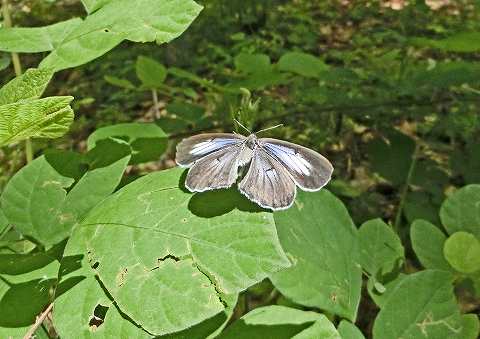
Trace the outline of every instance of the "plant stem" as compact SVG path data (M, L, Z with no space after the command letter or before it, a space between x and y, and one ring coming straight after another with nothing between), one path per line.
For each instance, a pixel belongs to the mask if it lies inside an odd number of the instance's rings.
M152 89L152 96L154 108L155 116L156 119L159 119L160 117L160 112L158 106L158 98L157 91L156 89Z
M2 0L2 11L4 22L4 27L8 28L12 26L12 22L10 14L10 5L8 0ZM11 55L13 65L15 73L18 78L22 73L22 69L20 59L17 53L12 52ZM25 139L25 146L26 160L29 164L33 159L33 150L32 143L30 139Z
M394 228L395 232L398 234L405 202L408 191L414 170L416 165L419 146L416 142L414 151L412 156L412 160L407 176L406 181L401 193L400 200L398 208L395 219Z
M24 336L24 339L31 339L38 327L41 326L41 325L47 316L48 314L52 309L54 304L52 302L43 313L38 317L36 321Z

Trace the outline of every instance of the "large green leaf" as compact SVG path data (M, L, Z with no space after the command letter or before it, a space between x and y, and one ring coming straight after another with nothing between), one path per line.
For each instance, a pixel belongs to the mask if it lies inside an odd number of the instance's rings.
M417 220L411 225L410 234L413 249L422 265L426 268L452 271L452 268L444 258L443 251L444 244L447 238L439 228L427 221L421 220Z
M67 20L50 25L41 27L22 27L2 28L0 31L0 50L9 52L28 53L34 53L51 51L59 47L66 38L82 23L82 19L78 18Z
M243 339L251 339L272 338L279 339L288 338L305 339L310 338L337 339L341 338L332 323L322 314L294 309L282 306L274 305L270 306L257 308L243 316L227 329L219 338L224 339L230 338Z
M139 163L158 160L165 151L166 150L168 141L167 136L164 132L158 125L151 123L123 123L105 127L98 129L90 135L87 141L88 148L91 149L95 146L98 141L113 137L127 141L132 148L133 153L131 163Z
M53 74L52 70L28 69L20 76L15 78L0 89L0 105L11 104L21 100L36 99L42 95Z
M427 270L409 275L403 279L390 296L376 318L373 329L374 338L454 338L468 339L464 335L464 322L457 306L452 284L453 278L450 273L443 271ZM474 339L476 337L468 337Z
M0 106L0 146L11 143L14 143L29 138L56 138L61 136L67 132L70 124L73 122L74 113L69 104L74 98L66 95L65 97L49 97L41 99L29 100Z
M170 1L154 0L140 0L136 1L124 0L117 0L103 3L101 7L89 16L63 39L61 43L41 62L40 66L53 68L57 71L66 68L78 66L96 58L109 51L125 39L137 42L151 42L164 43L172 40L184 32L199 13L202 7L190 0L174 0ZM94 9L96 4L91 3Z
M467 185L457 191L447 198L442 205L440 212L440 216L442 223L449 234L452 234L459 231L465 231L473 234L478 238L480 238L480 185Z
M90 266L87 257L84 253L83 238L75 230L69 240L62 259L60 270L61 279L57 290L53 315L53 321L56 330L62 338L143 338L152 338L149 334L140 328L123 314L117 305L105 291L94 275L94 271Z
M360 263L365 271L374 276L379 270L382 273L386 273L390 272L400 264L404 259L404 249L398 236L393 231L391 227L386 224L380 219L374 219L364 223L359 229L360 257Z
M480 270L480 241L473 235L466 232L456 232L447 239L444 244L444 252L445 258L450 264L454 268L458 271L464 273L472 273Z
M94 208L83 222L82 230L89 258L103 284L124 313L148 331L158 335L179 331L196 324L221 312L225 307L220 293L234 294L261 280L271 273L289 265L278 240L271 214L261 211L234 189L209 192L192 195L183 189L182 170L177 168L154 173L141 178L126 186Z
M128 153L120 159L107 166L93 169L87 172L67 194L66 189L71 186L74 180L59 173L47 160L44 156L38 158L23 168L9 181L0 199L1 206L7 218L20 231L47 246L51 246L68 236L73 226L80 221L83 217L93 206L111 193L118 184L130 157Z
M304 305L324 309L354 321L356 316L360 298L361 282L361 274L357 231L346 209L340 200L326 190L314 193L299 191L295 204L290 209L275 213L275 220L281 244L293 264L292 267L270 275L271 280L280 292L295 302Z

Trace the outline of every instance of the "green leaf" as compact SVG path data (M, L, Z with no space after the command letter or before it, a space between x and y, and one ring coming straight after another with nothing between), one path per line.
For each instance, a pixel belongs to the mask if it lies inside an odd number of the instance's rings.
M60 96L19 102L0 106L0 146L7 144L14 143L29 138L56 138L61 136L67 132L70 124L72 123L74 115L69 103L74 99L70 96L60 97Z
M415 148L415 141L408 136L396 130L389 130L385 132L385 138L377 138L369 142L367 146L367 151L371 161L372 169L386 179L390 181L395 185L400 185L405 183L411 164L413 155Z
M315 193L299 191L294 205L287 210L275 213L275 220L281 244L293 264L292 267L270 275L271 280L281 293L296 303L311 307L317 307L355 321L360 298L361 282L361 271L359 263L359 252L357 231L346 209L340 200L325 189ZM308 284L300 283L308 281Z
M67 194L66 189L71 186L74 180L59 174L55 168L49 163L44 156L36 159L16 173L14 177L9 181L0 199L1 206L10 223L14 224L17 229L47 246L51 246L67 237L72 229L94 205L110 194L118 184L129 159L129 154L108 166L97 168L87 172Z
M163 84L167 75L167 71L165 67L161 64L153 59L143 56L138 56L136 63L136 72L137 76L141 81L144 87L149 88L157 88Z
M452 271L452 268L445 259L443 253L444 244L446 240L446 236L444 234L439 228L425 220L417 220L411 225L410 234L413 249L421 264L426 268Z
M418 219L423 219L430 222L435 224L439 224L440 220L438 214L440 207L440 202L431 194L427 192L421 190L419 191L409 191L406 196L404 207L404 213L406 217L409 222L413 222Z
M154 0L140 0L133 2L129 0L116 0L107 3L90 15L69 34L62 41L40 64L41 68L52 68L56 71L63 69L80 65L99 57L113 48L125 39L136 42L150 42L155 41L159 44L169 42L183 33L198 15L202 7L193 1L187 0L158 1Z
M182 132L188 129L195 128L199 128L202 124L210 123L211 117L205 116L205 110L203 107L185 102L175 101L166 105L167 115L156 120L156 122L166 133L171 134Z
M58 260L61 256L65 243L56 246L47 252L41 252L36 249L29 253L21 254L0 254L1 271L0 282L0 337L7 338L11 336L15 338L22 338L30 327L35 323L36 318L53 299L53 292L57 279L58 271L60 266Z
M322 61L318 58L310 54L299 52L286 52L280 59L277 64L277 67L282 71L284 71L298 74L302 76L307 77L319 78L321 73L328 70L328 66Z
M259 73L266 73L270 71L272 67L270 59L268 55L262 54L255 54L241 53L235 57L234 61L235 67L238 71L243 72L248 74Z
M126 79L119 78L114 76L105 75L104 78L109 84L119 87L127 89L134 89L136 88L134 84L128 80Z
M0 89L0 105L3 105L15 103L21 100L37 99L42 95L53 74L52 70L28 69L20 76L15 78Z
M117 305L106 292L101 284L94 276L95 271L91 268L87 257L84 253L83 239L76 228L68 241L60 267L60 281L56 293L55 306L53 310L53 322L56 330L62 338L152 338L149 334L137 326L119 309ZM107 307L106 313L97 311Z
M338 327L338 331L342 339L365 339L365 338L361 331L353 324L348 321L344 320L342 320L339 325Z
M180 339L199 338L203 338L210 339L217 338L218 336L229 321L233 314L234 308L237 302L237 295L227 295L223 294L222 297L226 304L226 308L223 312L219 313L215 316L200 323L182 331L173 333L158 337L160 339Z
M423 38L415 38L410 41L417 46L426 46L438 49L445 51L454 52L459 52L470 53L475 52L480 50L480 32L461 32L446 38L438 40Z
M153 123L122 123L101 128L96 130L88 137L87 144L89 150L95 147L97 141L109 138L118 138L127 142L131 147L133 151L131 162L135 164L151 161L157 161L166 150L168 141L167 136L159 126Z
M480 242L474 235L466 232L456 232L449 237L445 242L443 250L446 259L450 264L454 268L458 271L464 273L471 273L480 270Z
M472 141L467 143L464 151L456 150L451 158L450 163L452 167L464 177L467 183L476 183L480 182L480 152L477 150L480 149L480 143L476 143Z
M106 4L112 1L113 0L81 0L83 5L84 5L85 9L88 13L91 13L97 10Z
M228 327L226 331L220 335L219 339L235 338L241 339L274 338L278 339L289 338L303 339L310 338L340 339L340 336L331 322L322 314L307 311L303 311L278 305L273 305L254 309Z
M375 303L379 308L382 308L390 296L391 296L398 286L408 275L401 273L393 277L387 276L388 280L385 279L385 276L380 278L383 281L379 282L374 275L370 277L367 282L367 290L370 296ZM377 286L380 282L382 289L383 290L379 290Z
M183 190L182 170L177 168L153 173L141 178L126 186L95 207L83 222L82 231L91 264L95 266L99 278L118 305L131 319L153 334L160 335L182 330L214 316L224 309L220 293L235 294L258 282L274 271L289 266L288 261L280 246L271 214L261 211L234 189L206 192L193 195Z
M0 31L0 50L8 52L27 53L34 53L51 51L59 47L70 35L74 30L82 24L82 19L78 18L74 18L72 19L41 27L17 27L7 28L3 27Z
M478 337L480 333L480 322L478 316L475 314L464 314L466 315L462 315L461 319L462 323L462 331L460 335L458 336L461 338L469 339L473 339L478 338Z
M426 270L408 276L400 282L378 314L373 327L373 338L464 338L460 335L464 325L457 305L452 283L453 279L450 273L444 271Z
M440 210L440 216L442 223L449 234L461 231L472 233L478 238L480 238L480 185L467 185L457 191L448 197L444 202Z
M397 268L404 259L404 249L398 236L389 225L385 224L381 219L374 219L366 222L361 226L358 233L360 246L360 264L369 274L374 275L379 271L382 273L387 273Z

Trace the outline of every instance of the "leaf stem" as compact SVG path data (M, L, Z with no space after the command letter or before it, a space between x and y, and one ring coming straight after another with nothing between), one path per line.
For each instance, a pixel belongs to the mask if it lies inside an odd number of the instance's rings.
M418 143L416 143L414 151L412 157L412 161L410 165L405 184L403 188L400 196L400 200L398 208L395 219L394 228L395 232L398 234L405 202L408 191L416 165L419 148Z
M154 108L155 116L156 119L159 119L160 117L160 112L158 106L159 103L158 100L157 90L156 89L152 89L152 96Z
M8 0L2 0L2 13L4 21L4 27L8 28L12 26L12 22L10 12L10 5ZM12 52L11 57L15 73L17 77L22 75L22 68L20 60L18 53ZM25 146L26 160L29 164L33 159L33 149L31 139L25 139Z

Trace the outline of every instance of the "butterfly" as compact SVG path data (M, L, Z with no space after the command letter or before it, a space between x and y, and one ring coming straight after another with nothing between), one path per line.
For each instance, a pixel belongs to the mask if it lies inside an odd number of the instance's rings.
M269 138L258 138L255 133L250 133L247 137L240 134L220 133L207 133L193 136L183 140L176 146L176 162L179 166L190 168L185 181L185 187L192 192L200 192L223 188L228 188L235 184L240 175L238 169L249 169L238 184L239 191L249 199L264 208L275 210L287 209L292 206L296 195L296 186L306 191L317 191L329 182L334 168L329 161L320 154L308 148L285 141Z

